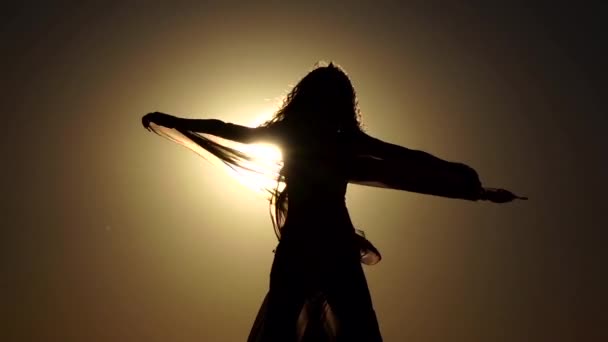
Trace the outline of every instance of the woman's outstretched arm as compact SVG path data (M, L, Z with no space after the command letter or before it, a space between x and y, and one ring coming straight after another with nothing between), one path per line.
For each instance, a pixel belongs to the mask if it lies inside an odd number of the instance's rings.
M483 187L476 171L465 164L443 160L428 153L385 142L363 133L355 144L359 156L355 161L351 176L352 183L403 190L445 197L472 200L488 200L499 203L508 202L518 197L505 190L499 189L487 189Z
M189 119L176 117L168 114L153 112L145 115L142 119L142 123L145 128L149 128L150 122L168 128L172 128L181 131L187 131L213 135L221 138L244 143L250 143L262 140L267 140L271 139L269 129L265 127L258 127L254 128L225 122L217 119Z

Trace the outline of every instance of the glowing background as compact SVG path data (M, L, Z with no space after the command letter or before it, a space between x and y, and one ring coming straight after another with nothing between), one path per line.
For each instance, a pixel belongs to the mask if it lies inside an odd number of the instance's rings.
M590 341L593 334L605 333L605 269L594 227L606 227L604 185L607 168L602 135L607 127L589 58L597 43L582 29L594 26L589 16L576 21L580 32L565 24L583 15L532 8L457 7L407 8L394 4L211 5L143 3L117 6L104 5L32 5L6 10L2 24L3 57L4 161L3 236L6 270L3 282L1 341L244 341L265 291L275 243L266 200L244 189L223 172L189 151L145 131L140 124L141 115L156 110L189 117L214 117L245 125L272 108L317 60L334 60L349 72L357 89L367 132L383 139L472 165L488 186L504 187L531 197L531 201L504 206L465 202L352 186L347 199L354 221L382 251L385 260L366 271L385 341Z

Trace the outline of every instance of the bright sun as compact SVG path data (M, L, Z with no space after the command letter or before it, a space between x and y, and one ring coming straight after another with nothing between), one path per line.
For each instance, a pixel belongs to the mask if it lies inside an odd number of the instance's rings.
M277 177L280 170L282 159L282 154L280 149L275 145L267 143L257 143L255 144L248 144L235 146L239 151L245 152L253 157L253 163L249 166L254 170L244 170L236 171L230 168L229 171L240 183L248 188L252 189L261 193L265 193L269 189L277 189ZM271 114L267 113L259 116L247 126L251 127L255 127L269 119ZM279 184L279 190L282 188L283 184Z
M255 155L257 159L258 158L265 160L273 160L278 161L282 159L281 150L276 146L272 144L264 143L257 143L249 146L250 148L248 151ZM267 121L271 115L267 113L259 116L255 120L250 123L249 127L256 127Z

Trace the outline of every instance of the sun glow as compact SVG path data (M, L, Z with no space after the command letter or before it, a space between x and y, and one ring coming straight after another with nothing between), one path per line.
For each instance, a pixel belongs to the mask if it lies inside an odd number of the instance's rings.
M281 190L281 185L277 184L277 180L281 166L282 161L282 157L280 149L274 145L266 143L257 143L248 145L241 145L237 148L241 151L245 152L252 157L251 162L246 165L247 169L242 169L236 170L229 168L229 172L243 185L260 193L267 193L267 190L276 189L278 185Z
M247 188L263 195L269 195L268 191L280 191L284 188L285 184L278 181L281 169L283 164L281 151L278 146L264 142L246 144L216 137L223 145L245 154L247 158L238 159L238 166L232 166L224 164L220 159L212 157L210 159L210 154L200 146L176 130L151 123L151 128L158 134L191 150L204 157L209 161L226 169L229 175ZM249 127L255 127L264 122L271 116L267 114L258 117Z
M250 147L249 152L253 154L257 158L263 160L280 161L282 158L282 154L280 149L276 145L267 143L257 143L255 144L251 144Z
M229 168L229 172L243 185L260 193L267 194L267 190L281 190L285 187L283 183L277 183L277 181L282 164L282 153L279 147L273 144L261 142L252 144L238 144L238 146L232 146L240 151L244 152L251 156L253 160L246 166L250 168L246 170L235 170ZM271 111L259 116L248 125L250 127L256 127L268 120L273 113Z

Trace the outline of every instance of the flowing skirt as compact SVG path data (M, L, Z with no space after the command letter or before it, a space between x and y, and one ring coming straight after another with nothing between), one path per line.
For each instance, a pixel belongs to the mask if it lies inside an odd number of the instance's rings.
M270 287L258 313L247 342L352 342L378 342L382 341L378 323L361 263L365 250L377 252L368 241L354 233L346 239L323 239L323 241L313 241L293 236L283 236L275 252L275 256L270 276Z

